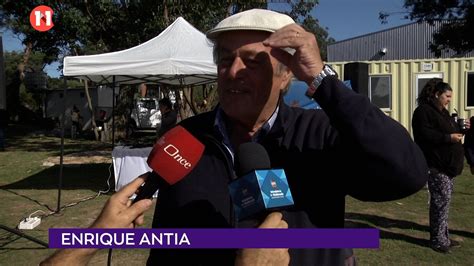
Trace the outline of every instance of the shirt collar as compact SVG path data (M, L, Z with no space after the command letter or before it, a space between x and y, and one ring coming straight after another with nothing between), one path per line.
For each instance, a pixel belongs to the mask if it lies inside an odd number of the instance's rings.
M225 114L222 109L218 106L214 123L214 129L218 135L222 138L222 142L226 147L232 156L233 159L235 150L231 143L228 130L227 131ZM262 126L251 139L252 142L258 142L265 136L269 133L275 123L276 119L277 119L279 110L279 105L277 107L270 117Z

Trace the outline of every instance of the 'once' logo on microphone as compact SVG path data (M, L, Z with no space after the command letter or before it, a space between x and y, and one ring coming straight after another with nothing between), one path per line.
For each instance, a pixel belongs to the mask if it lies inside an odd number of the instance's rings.
M181 165L186 169L188 169L192 167L192 164L179 153L179 149L175 146L171 144L168 144L163 150Z

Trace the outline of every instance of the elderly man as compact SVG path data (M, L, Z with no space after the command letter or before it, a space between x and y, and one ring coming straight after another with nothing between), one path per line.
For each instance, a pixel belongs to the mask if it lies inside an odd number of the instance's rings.
M214 43L214 54L218 69L219 106L213 111L193 117L180 123L206 144L204 156L191 174L174 186L160 191L152 227L166 228L173 227L243 227L240 222L236 221L227 186L228 182L235 178L232 170L234 154L240 144L252 141L261 143L268 151L273 167L285 169L295 203L293 209L270 215L261 227L320 228L344 228L344 208L346 195L369 201L393 200L407 196L419 190L427 180L427 165L422 153L401 125L384 114L365 97L345 88L332 69L321 60L318 45L314 35L306 31L286 15L267 10L253 9L236 14L225 19L206 34ZM339 265L353 262L352 251L335 249L293 250L280 249L224 250L155 250L150 251L148 265L230 265L234 264L273 265L285 264L298 265ZM293 76L309 84L308 94L313 96L324 110L306 110L288 107L281 99Z
M294 23L289 16L272 11L255 9L236 14L225 19L206 34L215 44L215 57L218 67L219 106L214 110L185 120L179 123L205 144L204 154L191 173L178 183L160 190L152 227L163 228L230 228L245 227L248 223L236 219L227 184L236 177L234 173L234 154L241 143L258 141L268 151L272 167L285 169L295 204L292 209L271 213L260 223L259 228L344 228L345 195L367 201L382 201L398 199L415 193L426 184L428 170L423 154L401 125L384 114L365 97L345 88L331 68L322 62L315 36ZM189 250L151 249L147 265L350 265L355 262L351 249L295 249ZM324 110L306 110L285 105L281 98L293 76L307 83L310 88L307 93L316 99ZM126 205L117 197L110 200L98 222L102 226L124 224L129 227L134 218L128 215L126 221L120 214L133 212L142 221L140 210L144 211L146 202L138 201L138 207ZM111 206L119 206L114 213Z

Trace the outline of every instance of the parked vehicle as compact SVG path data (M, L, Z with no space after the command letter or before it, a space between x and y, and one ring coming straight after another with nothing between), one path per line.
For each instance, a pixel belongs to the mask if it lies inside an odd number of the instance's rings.
M131 114L129 125L129 134L133 134L137 131L146 130L156 130L156 128L160 126L161 122L161 114L158 107L158 98L137 98L134 103Z

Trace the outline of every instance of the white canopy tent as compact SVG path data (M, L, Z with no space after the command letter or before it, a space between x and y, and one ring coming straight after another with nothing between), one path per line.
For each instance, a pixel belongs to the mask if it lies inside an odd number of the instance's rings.
M158 83L172 85L197 85L209 83L216 80L217 69L213 61L212 44L203 33L195 28L183 18L179 17L175 21L156 37L140 45L121 51L94 55L78 56L68 56L64 58L64 67L63 72L64 76L72 76L78 78L87 79L99 83L113 83L132 84L145 82L150 83Z
M154 83L181 86L194 86L214 82L217 78L217 68L213 61L212 43L208 40L204 34L195 28L183 18L179 17L175 21L156 37L140 45L121 51L94 55L80 56L69 56L64 58L63 69L63 76L90 80L100 84L111 84L114 91L117 84ZM57 213L61 210L60 205L63 169L64 141L64 116L63 114L61 126L61 138L60 169L58 187ZM112 115L112 146L115 146L114 140L115 123ZM67 92L65 83L64 96ZM64 106L64 113L66 112L66 106ZM115 105L115 99L112 104Z

